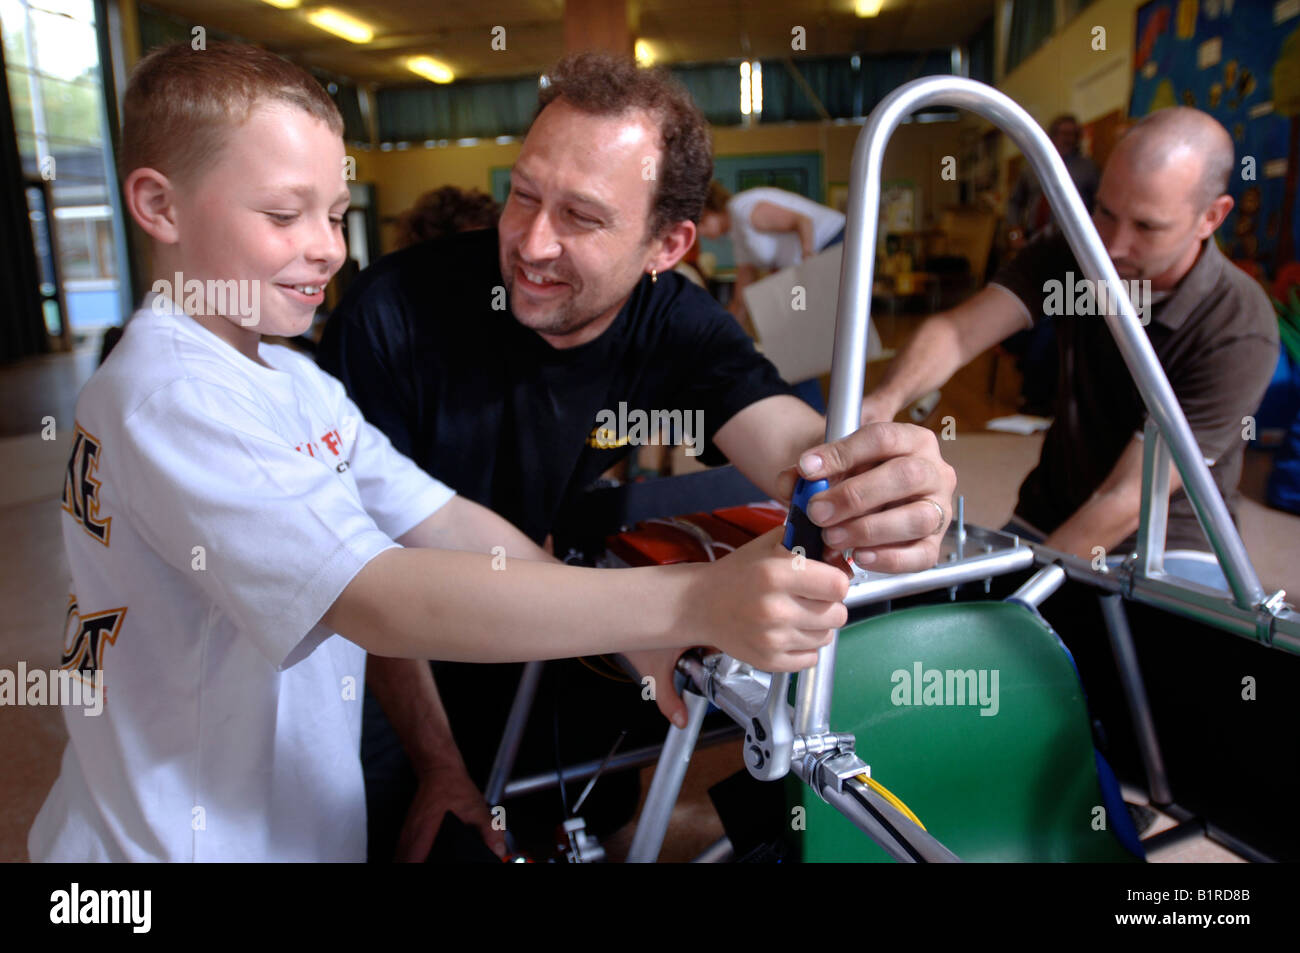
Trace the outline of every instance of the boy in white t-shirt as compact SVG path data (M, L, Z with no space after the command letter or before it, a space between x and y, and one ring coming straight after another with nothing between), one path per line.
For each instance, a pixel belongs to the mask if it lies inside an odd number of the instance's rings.
M845 616L846 575L814 560L797 567L772 533L714 564L608 571L561 567L505 521L425 475L366 422L338 382L289 349L260 343L262 334L294 336L306 329L345 253L340 224L348 203L341 117L311 76L257 47L214 45L198 52L183 44L153 52L137 66L125 98L122 157L126 206L152 243L153 293L78 400L76 437L63 488L63 533L73 577L62 665L104 692L102 715L64 710L70 737L61 772L28 837L33 860L362 860L365 856L364 794L358 751L365 654L472 661L505 661L624 651L661 653L685 642L710 643L770 670L806 668Z

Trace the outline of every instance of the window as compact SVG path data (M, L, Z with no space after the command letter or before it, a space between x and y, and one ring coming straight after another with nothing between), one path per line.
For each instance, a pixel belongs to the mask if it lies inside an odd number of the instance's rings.
M15 129L25 178L49 197L49 209L32 207L34 227L50 230L67 308L67 321L74 332L84 332L119 323L130 305L129 296L122 297L120 230L115 228L116 182L108 140L93 0L0 0L0 24L3 28L8 85L14 109ZM46 306L47 327L53 335L61 332L59 309Z

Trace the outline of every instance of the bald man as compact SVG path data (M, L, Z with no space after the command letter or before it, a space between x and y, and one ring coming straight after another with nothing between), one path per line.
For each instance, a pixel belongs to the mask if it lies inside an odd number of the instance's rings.
M1179 107L1156 112L1135 125L1118 143L1100 180L1093 220L1121 279L1136 284L1139 316L1234 520L1244 447L1242 418L1255 412L1273 372L1278 354L1277 324L1269 300L1255 282L1225 259L1212 238L1234 203L1225 192L1235 163L1231 138L1218 122L1198 110ZM891 364L880 386L865 399L864 420L890 420L912 401L938 387L981 352L1047 314L1057 314L1060 385L1039 463L1022 485L1010 529L1062 552L1093 559L1097 545L1109 555L1133 550L1140 510L1144 405L1093 296L1079 294L1085 278L1062 235L1032 242L981 291L956 308L929 318ZM1172 473L1167 543L1169 550L1209 550L1176 472Z

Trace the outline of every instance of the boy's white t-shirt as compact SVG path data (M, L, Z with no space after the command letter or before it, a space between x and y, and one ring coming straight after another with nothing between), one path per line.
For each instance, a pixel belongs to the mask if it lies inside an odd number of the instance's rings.
M57 780L28 835L34 861L237 860L365 860L366 816L359 748L366 652L317 623L363 565L447 502L454 494L403 456L362 415L337 381L289 348L261 344L261 367L185 315L158 315L148 305L131 320L120 343L79 395L74 448L64 482L62 528L73 579L61 665L75 671L97 670L104 693L102 715L64 708L70 738Z
M803 259L801 243L797 232L764 232L753 227L751 217L755 206L764 201L807 216L813 223L813 246L815 251L821 251L845 225L846 218L844 214L795 193L772 187L758 187L737 193L727 203L734 254L736 264L747 264L763 269L778 269L800 263Z

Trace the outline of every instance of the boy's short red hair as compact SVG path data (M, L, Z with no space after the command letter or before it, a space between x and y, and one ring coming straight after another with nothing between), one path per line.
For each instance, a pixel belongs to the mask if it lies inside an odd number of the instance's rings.
M124 99L120 164L123 179L137 168L153 168L172 178L188 178L213 161L230 130L247 120L256 105L272 100L298 106L341 136L344 128L340 111L318 81L303 69L259 47L241 44L213 43L197 51L186 41L152 50L133 70Z

